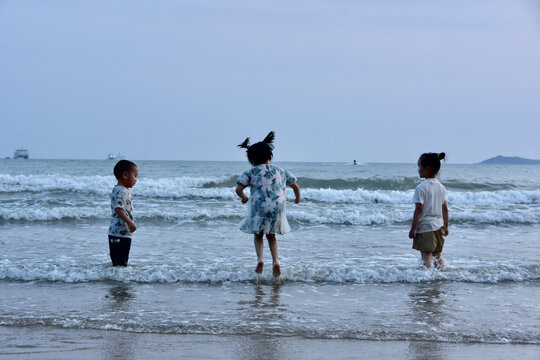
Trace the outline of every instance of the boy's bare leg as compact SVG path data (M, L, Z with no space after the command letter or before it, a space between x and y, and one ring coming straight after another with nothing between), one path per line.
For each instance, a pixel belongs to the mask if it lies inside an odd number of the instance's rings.
M434 260L434 264L436 268L441 268L445 266L446 264L445 260L444 259L442 256L441 252L437 252L433 253Z
M433 256L431 252L424 252L422 251L421 253L423 262L426 267L427 268L431 268L432 264L432 260Z
M279 277L281 276L281 272L279 260L279 257L278 242L275 236L275 234L267 234L266 236L268 241L273 260L273 276L275 277Z
M261 274L263 271L264 262L263 255L263 245L264 247L263 238L263 234L255 234L254 237L254 242L257 258L257 265L255 271L256 273Z

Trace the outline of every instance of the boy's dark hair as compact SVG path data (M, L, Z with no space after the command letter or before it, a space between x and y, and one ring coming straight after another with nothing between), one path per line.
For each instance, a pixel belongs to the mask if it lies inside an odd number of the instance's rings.
M113 171L116 178L118 181L121 178L123 173L127 171L128 172L130 171L137 166L136 164L128 160L119 160L115 166Z
M246 149L248 160L254 165L258 165L264 163L269 160L273 159L273 154L272 150L274 149L273 142L275 135L272 130L266 137L263 141L254 144L250 146L249 143L249 137L245 139L245 141L241 144L237 146Z
M445 154L446 153L443 152L439 153L423 153L420 157L418 161L419 165L424 168L428 166L432 168L435 174L439 172L441 165L441 160L445 159Z

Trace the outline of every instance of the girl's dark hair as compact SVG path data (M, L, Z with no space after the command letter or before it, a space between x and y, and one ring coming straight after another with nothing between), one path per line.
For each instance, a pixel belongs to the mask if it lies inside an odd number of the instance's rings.
M242 144L238 145L238 147L246 149L248 160L254 165L258 165L264 163L269 160L273 159L273 154L272 150L274 149L273 142L275 135L272 130L265 138L263 141L250 145L249 144L250 138L246 138Z
M439 172L441 165L441 160L445 159L446 156L444 152L440 152L442 153L423 153L420 157L418 161L419 165L424 168L428 166L432 168L435 174Z
M136 164L128 160L121 160L119 161L118 161L114 168L113 172L116 178L116 179L120 180L120 177L121 179L123 173L127 171L128 172L137 167Z

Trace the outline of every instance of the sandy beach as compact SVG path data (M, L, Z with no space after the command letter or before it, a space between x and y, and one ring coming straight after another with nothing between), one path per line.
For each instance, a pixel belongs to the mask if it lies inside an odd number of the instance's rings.
M145 359L155 358L164 359L267 359L409 359L442 359L446 360L477 359L501 359L518 358L522 360L538 359L540 349L539 345L493 344L460 344L452 343L393 341L369 341L338 339L308 339L297 337L181 335L146 334L112 331L80 330L40 327L27 328L7 327L0 327L0 336L3 340L0 349L0 359Z

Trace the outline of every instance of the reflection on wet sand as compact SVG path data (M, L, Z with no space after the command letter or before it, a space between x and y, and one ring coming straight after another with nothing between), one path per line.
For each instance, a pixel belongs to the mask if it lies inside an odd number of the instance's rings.
M108 290L109 295L105 297L111 300L110 305L111 309L116 310L120 310L124 311L129 309L129 302L134 298L133 291L131 286L127 284L119 284L121 285L116 285L112 287Z
M270 286L265 286L258 284L254 286L254 296L252 301L242 302L241 305L248 305L243 313L245 314L246 332L253 335L242 338L238 345L238 349L237 358L244 360L279 360L283 359L283 349L284 345L281 337L272 335L277 332L284 323L283 309L280 301L280 296L282 289L282 284L274 284Z
M138 336L128 333L116 331L108 331L103 350L103 359L134 359L136 351ZM108 295L106 295L107 303L106 307L109 309L110 316L125 323L129 320L128 315L131 309L130 303L134 296L132 288L129 284L119 284L111 287L108 291Z
M441 322L445 321L446 314L444 310L444 300L446 293L440 289L440 285L434 284L423 284L417 286L413 292L409 293L413 326L417 327L415 333L424 333L424 337L426 341L411 341L409 347L411 356L415 359L445 360L445 348L441 342L436 341L437 335L436 333L440 327Z
M257 306L270 307L278 307L280 304L280 296L282 289L282 284L275 284L270 286L270 291L267 298L268 287L264 287L259 284L255 286L255 292L254 301L252 302L252 306L257 307Z

